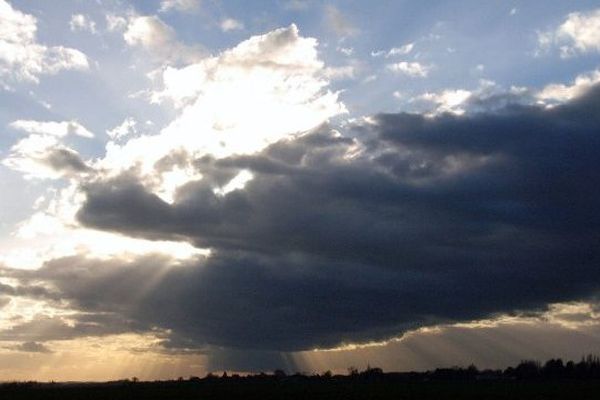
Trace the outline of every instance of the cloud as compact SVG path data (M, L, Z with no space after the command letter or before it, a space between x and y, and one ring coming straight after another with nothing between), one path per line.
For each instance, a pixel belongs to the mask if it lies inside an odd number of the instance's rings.
M384 56L387 58L393 57L399 55L405 55L409 54L413 49L416 43L412 42L401 46L402 47L396 47L392 48L386 52L385 50L372 51L371 54L372 57L379 57Z
M593 51L597 52L600 51L600 9L584 13L576 12L568 15L564 23L557 29L557 35L559 39L571 42L570 47L563 54L568 55L575 51L584 53Z
M11 299L10 297L0 296L0 310L11 303Z
M327 5L325 8L325 21L327 26L338 36L343 37L353 36L357 34L358 30L343 14L339 9L332 5Z
M48 154L45 160L48 165L49 166L56 171L64 171L68 173L90 172L90 168L86 164L80 157L78 153L71 149L67 148L56 148Z
M9 126L14 129L23 131L30 134L41 134L59 137L64 137L70 134L88 138L91 138L95 135L78 122L74 120L57 122L53 121L20 120L17 120L10 123Z
M235 154L219 158L204 156L192 161L202 178L180 187L171 204L148 190L134 174L86 182L83 189L87 197L77 216L88 227L149 239L183 240L212 250L210 257L171 268L168 260L101 263L83 258L56 260L40 270L36 279L47 279L73 304L89 313L117 313L142 325L170 329L175 342L189 347L211 345L247 349L286 351L394 338L408 330L453 321L471 321L506 313L544 310L549 303L588 299L598 293L597 233L600 226L598 178L600 143L598 139L600 88L594 87L579 97L551 108L512 103L492 111L461 115L380 114L349 127L344 134L325 126L298 137L285 138L254 154ZM249 171L254 177L242 188L223 194L215 192L241 171ZM143 288L127 282L142 282L145 276L160 276L158 284Z
M69 24L71 31L87 31L94 34L97 33L96 27L96 23L87 16L82 14L73 14Z
M327 67L324 71L324 75L328 78L332 80L347 79L351 79L355 78L356 72L356 68L350 64L345 66L333 67Z
M17 120L8 124L11 128L22 131L28 134L26 138L19 140L10 150L9 155L1 162L12 169L23 173L26 178L44 178L57 179L63 177L71 177L90 172L91 168L84 162L76 151L62 144L59 140L69 135L75 135L91 139L94 135L86 128L75 120L58 122L53 121Z
M553 47L559 47L561 58L566 58L585 53L596 52L600 52L600 9L584 12L575 12L568 14L563 23L555 30L542 32L538 32L538 43L540 47L540 51L546 51Z
M60 46L48 47L38 43L36 39L37 21L35 17L21 12L15 9L5 0L0 0L0 59L0 80L4 81L5 85L11 82L19 81L38 83L40 75L53 75L63 70L85 70L89 68L88 58L81 51L71 48Z
M434 103L436 106L436 112L440 113L447 112L452 112L458 114L464 113L462 106L472 95L470 91L461 89L455 90L448 89L450 90L444 90L439 93L433 93L429 92L424 94L420 98L426 101Z
M53 352L44 345L40 343L29 341L31 342L25 342L13 348L15 349L15 350L24 352L41 353L49 353Z
M122 123L116 126L112 129L107 130L106 132L109 137L114 140L122 139L137 133L137 121L130 117L124 119Z
M534 103L541 104L534 94L534 90L528 88L511 86L507 90L493 81L484 79L480 79L478 87L470 90L462 89L446 89L436 92L427 92L419 96L410 99L408 103L415 104L425 103L426 107L420 109L430 115L449 113L457 115L462 115L466 113L490 112L504 109L510 105L530 105Z
M181 172L178 185L197 178L190 163L192 158L210 154L221 157L233 153L248 153L260 150L272 142L314 128L331 117L346 112L344 105L338 100L338 94L328 90L327 69L318 56L316 39L301 36L295 24L248 39L219 54L180 68L165 67L160 78L160 90L153 92L153 102L171 102L180 114L157 135L132 138L122 144L108 143L106 157L98 162L98 166L114 175L137 165L139 171L163 198L173 197L173 189L165 189L164 174L176 169ZM169 158L173 154L179 154L176 161L161 169L156 168L160 160Z
M139 328L127 321L114 322L115 317L110 315L97 315L75 314L66 319L59 316L37 315L32 319L24 322L18 323L8 328L0 329L0 341L14 341L37 342L60 341L93 336L103 336L129 332L138 332ZM28 346L32 349L36 347Z
M129 23L126 31L123 36L125 41L132 46L140 46L149 49L161 49L168 46L172 42L174 41L176 35L173 29L157 17L155 16L139 16L131 19Z
M109 32L120 31L126 29L126 28L128 24L127 20L125 17L113 14L108 14L105 16L106 22L106 26Z
M388 64L387 69L395 73L406 75L410 77L417 77L422 78L427 77L432 67L424 65L418 62L409 62L403 61L396 63Z
M71 257L48 257L39 271L2 271L24 287L41 284L49 291L27 296L54 302L74 315L41 314L0 331L2 341L39 342L130 332L160 332L165 349L202 351L213 346L273 353L385 340L420 327L493 318L500 313L541 312L551 303L592 298L598 291L597 251L598 211L598 117L599 88L590 85L551 108L519 102L492 91L490 96L478 96L476 91L430 94L436 106L476 104L479 112L456 115L445 112L432 115L401 113L376 115L333 129L327 121L346 109L328 89L327 67L318 56L316 39L303 37L293 25L247 39L233 48L182 67L162 68L155 100L172 102L178 115L172 124L152 136L124 137L134 124L127 119L110 132L123 143L108 142L106 157L87 164L57 140L78 130L67 124L25 121L12 127L31 133L11 150L11 154L36 160L55 174L86 177L70 181L74 201L68 204L76 214L74 235L92 231L128 242L137 237L147 245L141 253L100 255L94 251L73 251ZM202 255L187 252L180 260L169 256L163 241L211 251Z
M581 96L600 81L600 70L595 70L590 72L584 73L577 76L571 85L553 83L546 86L535 94L535 97L542 102L552 104L557 102L562 103Z
M231 18L226 18L226 19L221 20L220 27L223 32L227 32L236 30L240 30L244 29L244 25L241 21Z
M348 57L352 56L354 52L354 48L350 47L343 47L339 46L335 49L338 51Z
M46 178L55 179L91 172L90 168L80 157L76 151L59 143L55 137L48 135L40 135L34 134L17 142L10 150L10 154L1 163L16 171L23 173L26 178Z
M329 81L325 74L326 67L318 56L316 39L301 36L294 25L251 38L228 50L183 68L166 67L160 85L161 101L175 103L176 119L159 132L146 132L151 128L128 117L108 131L114 136L107 143L105 156L93 160L77 159L75 151L60 143L69 129L57 121L50 130L55 136L48 134L48 124L20 123L30 132L30 137L7 154L5 163L33 178L69 178L43 197L39 211L19 225L15 238L16 243L1 255L2 262L24 268L36 268L49 259L88 252L102 258L116 257L126 259L153 251L174 255L181 260L207 251L178 240L159 242L131 238L81 227L73 217L85 198L76 183L101 175L105 177L116 176L127 171L163 200L173 202L180 187L202 177L193 165L193 160L209 154L220 156L257 151L285 137L291 137L321 124L329 118L345 111L344 106L328 88ZM241 172L230 175L226 172L214 191L220 195L244 185L250 175ZM271 119L275 111L281 118Z
M389 50L386 56L386 57L390 57L398 55L404 55L408 54L412 51L414 47L414 43L409 43L397 48L396 47Z
M168 12L173 10L181 12L192 12L197 11L200 7L200 0L163 0L160 4L159 12Z
M166 24L158 16L134 16L129 19L126 30L122 36L128 45L142 48L157 59L168 63L189 62L195 61L201 57L203 53L199 48L187 46L177 41L176 34L173 28Z

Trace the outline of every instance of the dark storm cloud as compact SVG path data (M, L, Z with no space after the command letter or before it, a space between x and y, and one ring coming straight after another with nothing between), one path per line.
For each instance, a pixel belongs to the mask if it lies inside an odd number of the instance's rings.
M73 257L55 260L46 264L39 270L24 273L20 279L43 279L63 294L63 299L83 314L71 317L78 323L69 325L56 318L40 318L0 333L3 340L29 340L44 341L43 335L50 335L45 340L57 340L94 334L108 334L123 330L149 331L156 327L173 330L173 334L164 343L167 348L201 348L206 345L283 350L293 350L315 346L332 346L342 340L368 340L374 337L383 338L410 327L402 321L389 321L392 314L410 312L408 304L401 306L393 302L397 289L385 279L391 275L385 271L375 276L360 266L331 264L301 258L259 258L247 255L217 255L204 260L200 259L185 265L174 265L164 258L152 257L142 258L132 262L104 261ZM341 267L345 269L343 278L336 275ZM410 319L415 320L420 317L415 314ZM374 305L379 312L373 312ZM404 289L410 291L403 282Z
M390 337L417 326L486 317L495 313L542 309L551 302L590 298L600 287L600 208L600 91L597 87L582 98L551 109L513 104L495 111L464 116L444 115L432 118L405 113L376 115L373 122L352 127L343 138L324 128L300 138L277 143L258 154L217 160L207 157L194 161L205 179L184 185L171 205L146 190L132 175L86 184L87 199L77 217L86 226L143 237L185 240L215 251L209 259L174 268L165 260L146 259L127 264L101 264L85 259L57 260L37 272L53 283L64 296L84 311L115 313L146 326L173 330L172 345L201 346L210 345L271 350L294 350ZM213 189L244 168L255 174L245 189L218 196Z

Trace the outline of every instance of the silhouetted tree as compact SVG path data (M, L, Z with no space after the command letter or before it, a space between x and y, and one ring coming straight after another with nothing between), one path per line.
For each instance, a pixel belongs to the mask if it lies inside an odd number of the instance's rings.
M562 359L551 359L546 362L543 368L542 372L545 377L550 378L556 378L564 376L565 368Z
M275 377L281 379L286 377L287 375L285 371L281 369L276 369L273 374Z
M539 361L529 360L523 360L515 369L515 376L519 379L527 379L536 378L540 376L540 371L541 369Z

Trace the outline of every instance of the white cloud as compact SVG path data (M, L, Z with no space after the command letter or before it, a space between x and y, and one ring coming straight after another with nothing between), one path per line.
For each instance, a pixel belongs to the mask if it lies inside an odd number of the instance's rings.
M128 136L133 135L137 133L137 121L129 116L128 118L124 119L122 123L116 126L112 129L106 131L107 135L114 140L122 139Z
M39 134L48 135L56 137L63 137L67 135L72 134L88 138L92 138L94 134L78 122L74 120L57 122L53 121L20 120L17 120L10 123L9 127L32 134Z
M581 13L577 12L569 14L565 22L558 29L557 34L560 39L564 39L571 42L571 49L581 52L600 51L600 9L586 13ZM569 48L568 52L572 51Z
M436 92L427 92L410 100L411 103L426 103L428 107L421 110L429 115L436 115L442 113L451 113L457 115L461 115L466 113L491 112L495 110L505 109L509 105L521 104L528 105L534 104L536 100L532 90L526 87L511 86L508 90L492 80L480 79L478 87L469 90L465 89L446 89Z
M546 104L561 103L568 101L581 95L588 91L592 86L600 82L600 69L586 73L577 76L571 85L559 84L550 84L546 86L541 90L535 94L535 98L541 102Z
M64 70L84 70L89 68L88 58L78 50L61 46L48 47L38 43L36 39L37 21L35 17L21 12L15 9L5 0L0 0L0 84L3 80L14 81L27 81L37 83L40 75L52 75ZM7 86L4 82L1 86Z
M242 22L232 18L226 18L221 21L220 26L220 27L223 32L227 32L235 30L240 30L244 29L244 25Z
M180 153L193 157L209 154L219 157L236 153L249 153L260 150L274 141L312 129L338 114L346 112L345 106L338 101L338 94L325 89L329 82L324 64L318 57L316 39L301 37L296 26L292 25L259 36L255 36L216 56L208 57L182 68L167 67L162 70L162 90L154 93L153 102L172 101L180 115L159 133L151 136L145 135L130 139L124 144L108 142L106 157L98 162L98 167L115 174L138 165L140 173L150 189L167 201L172 199L173 191L182 184L192 179L199 179L193 168L186 169L186 157L175 167L181 171L174 175L178 184L167 184L167 174L171 171L155 170L155 162L171 154ZM339 73L348 74L346 69Z
M386 57L390 57L400 55L404 55L408 54L412 51L414 47L414 43L409 43L399 47L395 47L389 50L387 54L386 53Z
M447 89L437 93L433 93L429 92L422 95L420 99L434 104L436 108L436 113L442 113L447 112L459 115L463 114L466 110L462 107L468 99L472 96L472 92L467 90L458 89L458 90Z
M93 137L92 133L77 121L64 121L60 122L52 121L18 120L9 123L10 128L22 131L28 134L26 138L19 140L10 150L9 154L2 163L12 169L21 172L25 178L57 179L66 176L70 177L89 172L89 168L79 156L76 151L60 143L60 139L70 135L76 135L89 138Z
M250 171L242 170L227 184L220 188L215 188L214 191L217 194L223 196L230 192L236 190L243 189L247 183L253 179L253 175Z
M406 44L399 47L394 47L387 51L383 50L371 51L371 57L380 57L385 56L385 58L388 58L400 55L406 55L410 53L414 49L415 43L411 42Z
M125 41L132 46L140 46L149 49L160 48L166 46L171 42L175 40L175 33L173 29L157 17L155 16L141 16L139 17L134 17L130 20L126 31L123 36Z
M343 54L347 56L349 56L353 55L354 51L355 50L351 47L337 47L336 50Z
M555 31L550 31L538 32L538 42L539 48L536 52L536 55L553 47L558 47L561 58L568 58L583 53L596 52L600 52L600 9L587 12L575 12L568 14L563 23Z
M332 80L351 79L355 78L356 71L355 67L350 65L345 66L333 67L327 67L324 71L324 75L328 78Z
M173 10L183 12L190 12L197 11L200 6L200 0L163 0L160 4L159 12L167 12Z
M55 178L61 176L43 162L51 149L59 145L58 140L54 137L46 135L32 135L17 142L11 149L11 153L2 163L6 166L16 171L22 172L26 178L38 177L45 178Z
M202 53L198 48L186 46L177 41L175 30L156 16L136 16L129 19L126 31L124 32L123 37L128 45L142 48L158 59L169 62L191 62L201 57Z
M389 70L396 73L400 73L412 77L418 77L422 78L427 77L432 67L431 66L427 66L417 62L409 62L404 61L396 63L386 65Z
M94 34L97 33L96 27L96 23L88 17L82 14L75 14L71 16L70 24L69 22L71 31L87 31Z
M61 144L60 144L56 136L33 134L19 141L11 148L9 156L2 161L3 164L16 171L21 172L26 179L36 178L45 179L56 179L67 176L72 176L89 171L81 159L76 151Z
M131 133L142 124L130 118L107 132L115 138L108 143L105 157L91 165L101 172L90 171L78 179L90 179L94 176L117 174L124 169L139 165L139 180L166 201L173 202L178 188L190 181L202 178L187 160L206 154L220 155L257 151L272 142L314 128L329 118L346 111L336 94L327 90L328 80L325 76L326 67L318 57L316 39L301 37L296 27L292 25L260 36L255 36L218 55L206 58L182 68L166 67L162 70L163 89L156 100L180 102L175 106L179 117L157 134L132 137ZM39 204L38 212L20 224L10 248L3 247L0 260L14 267L37 268L47 259L88 253L100 258L126 259L149 253L158 253L182 260L208 253L187 243L142 240L83 228L79 225L75 216L85 198L78 184L73 179L68 187L57 191ZM12 126L32 134L11 148L12 155L5 164L24 173L29 177L44 178L76 177L76 171L58 171L48 163L48 158L57 147L67 155L77 156L74 151L61 145L59 139L70 133L77 133L68 124L20 121ZM244 172L215 190L218 194L238 189L253 177ZM157 170L155 162L181 151L183 162ZM126 141L121 144L115 139Z
M127 19L125 17L113 14L108 14L105 16L107 29L112 32L115 31L119 31L123 30L127 27L128 23Z

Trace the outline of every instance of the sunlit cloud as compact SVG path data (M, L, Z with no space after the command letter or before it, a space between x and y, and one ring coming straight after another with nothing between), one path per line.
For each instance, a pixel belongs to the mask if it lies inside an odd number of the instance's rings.
M541 51L548 51L553 48L558 48L559 52L561 58L569 58L580 54L600 51L600 9L596 9L588 12L575 12L568 14L563 23L554 30L546 31L542 31L538 33L538 43Z
M174 29L165 23L157 16L134 16L129 19L127 27L123 35L125 42L129 45L141 48L157 60L169 63L188 62L200 59L204 52L198 47L188 46L179 42L176 37Z
M592 87L596 83L600 82L600 70L595 70L577 76L572 84L553 83L546 86L535 94L535 97L542 102L555 103L561 103L580 96Z
M95 135L91 132L78 122L74 120L70 121L63 121L59 122L53 121L18 120L17 120L10 123L11 128L32 134L39 134L60 137L64 137L70 134L91 138Z
M71 31L87 31L93 34L97 33L96 23L87 16L82 14L75 14L71 16L69 24Z
M200 8L201 2L200 0L162 0L160 4L159 12L167 12L171 11L190 12L196 11Z
M64 70L85 70L89 68L89 63L86 55L77 49L61 46L53 46L49 47L38 42L36 37L37 25L37 19L32 15L21 12L4 0L0 0L0 53L0 83L9 84L13 81L27 81L38 83L41 75L52 75Z
M392 72L408 76L410 77L423 78L427 77L433 66L424 65L418 62L411 62L401 61L401 62L389 64L387 65L387 69Z
M222 19L220 26L220 27L223 32L227 32L231 31L240 30L244 29L244 25L242 22L232 18L227 18L223 20Z

